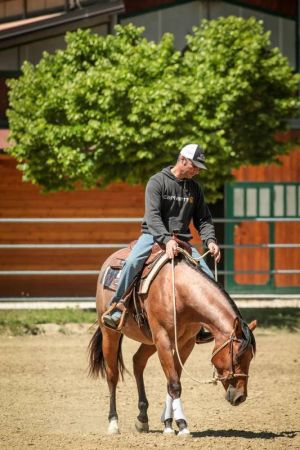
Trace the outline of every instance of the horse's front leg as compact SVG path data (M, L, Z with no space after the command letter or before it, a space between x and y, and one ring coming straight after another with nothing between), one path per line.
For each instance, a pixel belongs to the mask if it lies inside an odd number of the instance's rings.
M143 374L145 368L148 360L156 351L156 346L152 345L141 344L141 345L133 357L133 368L138 390L138 402L139 414L137 417L135 424L136 430L140 432L148 432L149 430L147 410L149 404L146 395L144 383Z
M183 409L181 398L181 386L180 379L182 371L182 368L175 351L173 358L174 364L174 368L179 380L177 384L168 383L168 391L165 404L164 410L162 414L161 419L165 426L164 430L164 434L174 434L174 430L172 428L172 422L174 418L179 429L179 436L186 436L190 434L187 425L187 421ZM194 338L187 342L179 348L181 362L184 364L191 352L194 346L195 342Z

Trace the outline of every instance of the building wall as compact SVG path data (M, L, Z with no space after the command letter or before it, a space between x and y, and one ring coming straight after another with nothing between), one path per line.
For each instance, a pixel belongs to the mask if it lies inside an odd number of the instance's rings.
M297 4L298 0L290 0L286 1L282 0L228 0L228 3L234 3L247 6L254 8L259 8L270 11L272 13L289 17L294 18L297 14ZM126 12L130 14L145 11L151 9L162 7L177 3L184 3L184 0L178 0L176 3L176 0L143 0L142 2L139 0L124 0ZM200 1L213 3L216 0L200 0Z
M48 13L54 11L59 11L63 10L72 9L76 7L76 0L9 0L0 0L0 22L28 17L35 16L39 14L43 14ZM97 3L97 0L93 1L84 0L80 0L81 5L84 6L88 4Z
M2 155L0 159L0 218L126 218L131 217L142 218L144 211L144 188L140 186L129 186L125 184L113 184L102 190L93 189L88 191L78 189L72 192L41 194L37 186L22 182L21 174L16 168L16 163L13 158ZM124 245L134 240L140 235L140 223L0 223L0 244L115 244ZM99 270L103 262L115 250L111 248L49 249L2 249L0 251L0 270ZM97 275L87 275L23 276L0 276L0 297L41 296L93 296L96 288ZM259 182L299 182L300 166L300 150L296 150L288 156L281 157L284 165L258 168L249 166L234 171L238 181ZM269 227L264 223L252 223L245 220L232 229L233 242L238 245L257 244L267 244L270 238ZM234 270L270 270L270 249L236 249L234 260ZM300 249L278 249L275 253L274 269L300 269ZM299 223L291 222L275 224L275 243L299 243ZM269 280L268 275L235 275L234 283L241 287L253 284L263 291L263 286ZM296 287L300 285L300 275L276 275L275 286L284 288L288 286ZM300 186L299 188L299 212L300 210ZM219 234L220 244L224 243Z
M255 7L264 8L264 9L279 15L279 14L284 15L288 17L295 17L297 14L297 10L298 0L287 0L289 1L281 0L242 0L242 4L247 4L251 7Z
M160 7L155 7L152 1L152 10L137 12L133 11L140 11L136 5L136 9L132 6L129 10L129 15L120 18L122 24L132 23L138 26L145 26L145 32L144 34L147 39L158 42L164 33L169 32L174 34L174 39L175 47L179 50L183 50L186 45L185 35L192 33L192 26L198 26L202 19L216 19L221 16L225 17L233 15L245 18L253 17L263 21L264 25L266 31L271 31L270 38L273 46L279 47L282 52L289 60L292 67L296 67L296 21L291 18L282 17L270 13L262 12L250 7L243 7L229 2L223 1L201 2L203 1L189 1L177 5L161 3Z
M280 162L281 160L281 164L268 164L256 166L242 166L238 169L232 171L236 181L262 182L268 181L281 182L300 182L300 153L299 149L295 149L287 155L278 158Z
M63 49L66 47L65 38L66 33L75 31L79 28L84 29L88 29L97 34L105 36L111 32L113 26L117 21L117 16L116 11L110 14L105 10L106 12L101 13L101 3L99 6L100 10L87 11L86 14L79 15L78 12L85 11L83 8L68 14L63 14L62 8L66 2L54 0L45 0L41 3L33 0L26 2L28 15L38 7L42 16L32 17L25 20L14 21L0 24L0 128L8 128L6 113L8 103L8 94L5 80L19 76L23 64L26 60L33 64L37 64L41 59L43 52L53 53L59 49ZM10 1L0 3L0 20L3 19L5 11L9 14L6 3L14 3ZM60 7L60 12L52 14L45 15L50 7L54 7L55 4ZM16 8L20 14L25 3L21 0L22 8L20 4L16 4ZM98 3L91 1L83 1L81 5L88 6L93 3ZM7 37L6 33L13 30L15 33L14 37ZM70 7L72 2L68 2Z
M69 31L74 31L80 28L89 28L94 32L101 35L106 35L109 33L110 25L110 18L105 15L96 19L90 20L85 23L83 21L71 24L72 25L64 25L51 29L45 31L37 32L33 35L29 36L16 46L6 49L0 50L0 72L15 71L20 71L22 65L26 60L36 65L40 60L44 51L49 53L53 53L58 49L64 49L66 45L65 42L65 34Z
M41 194L38 188L30 183L23 183L14 159L0 154L0 218L72 218L142 217L144 210L144 189L140 186L129 186L125 184L114 184L103 190L94 189L87 191L79 189L73 192ZM0 244L126 244L137 238L140 233L140 223L0 223ZM99 270L105 258L115 250L109 249L2 249L0 251L0 270ZM0 276L0 297L11 296L91 296L95 295L97 276Z

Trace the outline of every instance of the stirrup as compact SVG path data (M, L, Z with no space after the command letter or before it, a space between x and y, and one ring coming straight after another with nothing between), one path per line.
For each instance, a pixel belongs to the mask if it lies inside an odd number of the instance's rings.
M121 302L115 303L115 302L102 314L101 318L101 322L105 327L117 332L121 332L125 322L126 312L127 314L127 309L123 303ZM115 328L106 323L105 322L104 318L109 314L116 308L120 310L122 313L119 323Z

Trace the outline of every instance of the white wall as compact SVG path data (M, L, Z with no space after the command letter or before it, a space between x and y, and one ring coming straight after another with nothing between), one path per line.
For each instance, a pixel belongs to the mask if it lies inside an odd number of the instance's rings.
M13 49L1 50L0 51L0 71L14 71L18 70L18 48L11 48Z
M211 17L213 19L221 16L236 15L245 18L253 17L264 22L265 31L271 31L270 39L274 47L279 47L281 51L289 60L292 67L296 68L296 23L294 20L288 19L247 8L234 5L224 2L213 2L210 9Z
M144 36L149 40L157 42L159 41L164 33L169 32L174 34L175 47L180 50L184 48L186 44L185 36L191 32L193 26L198 26L200 21L204 16L204 10L203 3L198 1L193 1L188 3L161 9L154 11L123 19L121 22L123 24L132 23L136 25L145 27L145 31Z
M64 36L63 35L57 36L33 42L29 44L20 46L19 49L20 55L19 53L20 63L21 66L25 60L29 61L34 64L37 64L40 60L43 52L46 51L49 53L54 53L56 49L64 49L66 45L64 40Z
M25 60L27 60L34 64L38 63L41 58L43 52L54 53L56 49L64 49L66 45L63 34L55 36L47 37L26 44L20 45L20 46L5 50L0 50L0 71L18 71ZM108 33L108 29L107 24L101 24L90 28L91 30L98 34L105 35Z
M181 50L186 46L185 35L191 33L193 26L198 26L200 22L203 18L209 18L214 19L223 16L235 15L246 18L254 16L259 20L263 20L266 31L271 31L271 41L273 45L279 47L283 54L288 57L292 67L296 67L296 26L295 21L264 13L248 8L242 7L221 1L214 1L209 3L197 1L192 1L178 5L160 9L125 18L121 20L122 24L132 23L138 26L144 26L146 29L144 34L147 39L157 42L161 39L162 34L166 32L172 32L174 35L176 48Z

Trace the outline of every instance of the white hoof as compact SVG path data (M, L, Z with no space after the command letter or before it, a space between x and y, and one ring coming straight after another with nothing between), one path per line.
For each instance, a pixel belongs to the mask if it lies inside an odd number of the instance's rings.
M118 420L114 419L109 422L108 430L108 434L112 435L115 434L120 434L120 432L118 424Z
M174 435L175 433L175 431L170 427L165 427L163 431L163 434L168 435Z
M178 436L183 437L190 437L191 435L189 430L187 429L189 428L185 428L183 429L178 432Z
M146 423L140 422L137 418L135 422L135 427L137 431L141 433L145 433L149 432L149 425L147 421Z

